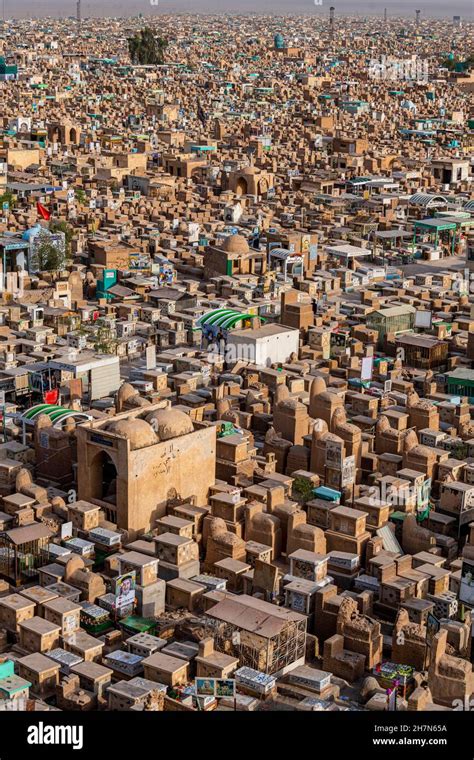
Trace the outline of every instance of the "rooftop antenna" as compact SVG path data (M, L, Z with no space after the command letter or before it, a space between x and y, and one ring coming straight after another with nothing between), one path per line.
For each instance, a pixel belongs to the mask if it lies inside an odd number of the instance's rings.
M335 7L331 6L329 10L330 17L329 15L330 32L331 36L334 34L334 17Z
M415 9L416 19L416 24L417 28L419 26L421 10L417 9L416 11Z
M81 22L81 0L77 0L76 9L76 18L78 23L80 24Z

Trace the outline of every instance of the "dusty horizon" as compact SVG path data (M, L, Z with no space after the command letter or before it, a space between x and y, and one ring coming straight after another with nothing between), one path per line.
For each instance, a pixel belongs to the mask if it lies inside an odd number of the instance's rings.
M102 0L98 3L87 0L82 0L82 17L127 17L141 13L145 16L178 13L193 13L266 14L282 15L301 14L324 16L328 15L330 2L326 0L321 4L315 5L314 0L292 0L288 2L284 0L158 0L158 4L149 0ZM413 18L417 7L421 6L422 18L442 18L451 19L453 15L459 15L466 20L472 20L474 5L471 0L457 0L449 5L439 0L435 0L425 7L415 0L369 0L360 3L353 0L340 0L332 3L336 6L336 14L358 16L382 15L385 7L392 17ZM0 0L0 12L4 2L6 19L76 16L76 0L5 0Z

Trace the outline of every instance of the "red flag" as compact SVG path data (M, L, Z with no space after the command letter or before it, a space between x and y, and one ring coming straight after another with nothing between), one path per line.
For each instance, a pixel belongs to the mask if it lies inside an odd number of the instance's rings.
M51 217L51 213L39 202L37 202L37 211L42 217L44 219L48 222Z
M44 392L43 397L43 399L44 403L49 404L57 404L57 402L59 398L59 391L58 389L55 389Z

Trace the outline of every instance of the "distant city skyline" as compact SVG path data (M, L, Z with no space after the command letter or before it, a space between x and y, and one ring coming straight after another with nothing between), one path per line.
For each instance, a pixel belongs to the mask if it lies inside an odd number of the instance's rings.
M322 4L315 5L314 0L159 0L157 5L147 0L99 0L95 2L88 0L82 0L82 17L119 16L131 16L141 12L144 16L162 13L230 13L235 14L256 13L281 15L286 14L305 14L319 16L329 14L330 0L323 0ZM341 15L382 15L385 7L393 17L414 17L416 7L421 9L422 17L441 18L450 18L454 15L459 15L466 20L472 20L474 16L474 5L472 0L458 0L448 5L443 0L433 0L425 6L415 0L368 0L360 2L353 0L340 0L332 3ZM76 0L5 0L5 18L47 17L52 16L61 17L76 16Z

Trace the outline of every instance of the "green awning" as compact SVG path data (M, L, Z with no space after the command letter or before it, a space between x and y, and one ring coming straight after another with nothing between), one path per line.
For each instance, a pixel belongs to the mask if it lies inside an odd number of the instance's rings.
M206 313L198 319L197 324L201 327L208 325L221 327L224 329L229 329L233 327L241 321L257 317L258 315L245 312L240 312L234 309L220 308ZM267 320L263 317L259 317L263 321Z
M36 405L23 413L22 417L25 421L34 422L40 415L44 414L48 416L53 424L59 423L70 417L83 421L86 421L92 419L91 415L72 409L55 405L47 404L44 403Z
M427 219L415 222L414 225L415 228L419 227L425 229L429 229L439 231L447 230L456 229L456 223L452 222L447 222L441 219Z

